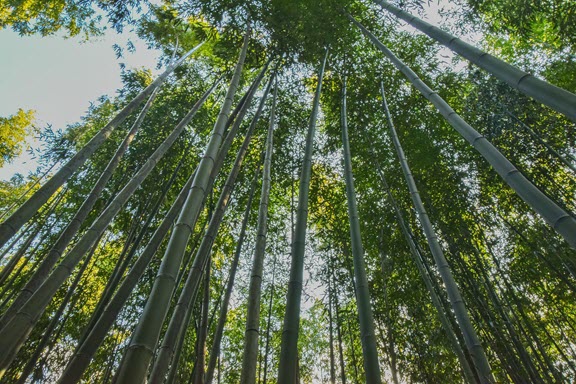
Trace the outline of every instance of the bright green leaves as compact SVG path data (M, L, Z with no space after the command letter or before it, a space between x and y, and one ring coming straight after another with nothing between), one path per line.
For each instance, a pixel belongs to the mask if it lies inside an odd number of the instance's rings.
M36 131L33 125L34 119L34 111L30 110L26 111L19 109L18 112L7 117L0 117L0 167L2 167L5 163L10 161L21 153L23 149L25 139Z

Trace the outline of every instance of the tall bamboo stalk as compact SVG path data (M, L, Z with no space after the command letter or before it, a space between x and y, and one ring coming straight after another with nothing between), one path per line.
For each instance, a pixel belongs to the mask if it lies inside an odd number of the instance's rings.
M184 254L188 240L193 230L193 225L200 211L210 176L222 139L223 130L226 124L238 85L247 51L249 36L249 30L245 36L239 59L237 64L224 101L211 135L206 151L199 165L190 191L171 236L164 258L148 300L117 373L114 383L141 383L145 381L147 371L157 343L162 325L168 309L176 276ZM167 269L167 264L172 267Z
M296 221L295 238L292 244L291 266L286 303L286 309L283 327L278 379L278 384L294 384L297 376L296 372L298 356L297 344L299 331L300 313L300 306L302 291L305 247L308 212L308 198L312 164L313 145L316 129L316 121L319 107L323 76L328 55L327 49L318 73L318 81L313 103L306 141L306 146L301 173L298 200L298 209Z
M0 332L0 375L3 373L13 359L49 303L52 298L90 248L107 228L112 220L136 190L147 177L163 156L177 139L216 86L218 82L217 80L212 87L204 93L192 108L134 176L118 194L76 244L68 253L45 281L4 328Z
M247 316L244 345L243 361L240 382L243 384L252 384L256 382L256 372L258 353L258 342L260 318L260 303L262 278L266 245L268 210L271 180L272 153L273 151L273 137L275 122L275 110L277 98L277 85L274 92L271 110L269 120L269 128L267 134L262 180L262 185L260 203L258 214L257 233L254 255L249 286L249 290Z
M384 53L398 70L402 72L415 88L419 90L423 96L429 100L455 129L482 155L509 186L536 212L569 243L572 247L576 249L576 219L544 194L533 184L505 157L483 136L462 119L438 94L431 89L407 66L399 59L370 32L361 24L355 20L352 16L348 15L351 21L360 28L376 47Z
M346 77L344 77L342 85L341 106L341 123L343 147L344 173L345 178L351 242L356 286L356 294L362 347L365 378L366 382L376 384L381 383L381 375L379 366L376 335L374 329L374 321L372 312L368 282L364 257L364 251L361 236L359 220L351 161L351 155L348 135L346 101L347 94L346 83Z
M211 257L209 255L206 265L206 269L204 275L203 299L202 304L202 313L200 326L197 337L198 338L196 356L196 368L193 381L194 384L204 384L205 357L206 355L206 342L208 330L210 295ZM163 380L156 381L161 384ZM186 335L183 334L180 336L184 337Z
M487 357L469 317L468 311L466 307L457 284L453 277L451 269L447 261L423 204L406 158L391 118L386 100L383 84L381 82L381 87L383 106L392 139L398 155L401 165L411 196L414 206L423 229L440 274L445 285L447 293L459 325L463 333L465 342L476 367L480 379L482 383L495 383Z
M66 182L71 175L77 171L111 134L115 128L119 126L135 109L147 97L158 87L164 82L167 77L191 55L204 44L202 42L188 52L178 60L167 67L165 71L131 101L79 151L24 203L8 218L0 225L0 247L4 245L38 210L50 197L54 192Z
M206 375L205 384L212 384L215 369L220 352L220 346L228 311L228 307L234 284L237 269L242 248L244 242L254 196L257 183L257 178L258 172L255 172L242 222L240 231L236 246L234 257L231 265L225 294L220 309L219 318L213 338L210 356Z
M497 78L538 101L563 114L573 121L576 121L576 95L553 85L519 69L461 40L455 36L440 29L408 13L384 0L373 0L388 11L459 55L492 74Z

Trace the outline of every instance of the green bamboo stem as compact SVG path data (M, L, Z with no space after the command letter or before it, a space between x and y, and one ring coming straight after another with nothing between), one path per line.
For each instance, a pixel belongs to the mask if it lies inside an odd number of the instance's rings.
M364 257L364 250L362 242L352 168L350 147L348 135L346 101L347 94L346 83L346 77L343 78L341 101L341 123L343 147L344 173L345 178L351 242L356 286L356 295L359 319L365 377L366 382L376 384L381 383L381 374L379 366L376 335L374 329L374 321L372 312L368 282Z
M271 181L271 171L273 147L273 137L275 122L275 110L277 98L277 87L275 87L269 121L269 127L267 135L262 180L261 198L258 212L257 233L254 255L249 286L249 292L244 347L243 361L240 382L244 384L251 384L256 382L256 373L258 353L258 342L260 318L260 307L262 276L263 272L266 246L268 211L269 200Z
M300 310L303 281L304 258L308 212L308 198L311 174L313 146L316 129L316 121L319 107L323 76L328 55L327 49L318 73L318 82L314 98L312 111L310 119L306 141L306 148L301 172L295 233L295 238L292 244L290 278L288 286L286 311L283 326L278 378L278 384L294 384L297 376L298 349L297 344L299 332Z

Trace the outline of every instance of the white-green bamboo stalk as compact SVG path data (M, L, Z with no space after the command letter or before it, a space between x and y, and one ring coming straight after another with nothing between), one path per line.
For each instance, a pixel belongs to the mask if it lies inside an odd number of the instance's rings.
M384 0L373 0L388 11L451 50L474 64L490 73L500 80L507 83L514 88L568 117L571 121L576 121L576 95L572 93L533 76L504 61L465 42L455 36L436 27L408 13Z
M300 308L303 282L304 259L308 212L308 200L312 163L313 146L316 128L316 123L319 107L323 76L328 55L327 49L318 73L318 82L314 98L312 111L309 124L300 181L297 213L294 240L292 244L290 278L288 286L286 311L283 326L278 378L278 384L294 384L297 376L298 352L297 344L299 332Z
M152 93L133 125L119 146L90 192L80 207L61 234L52 248L48 251L40 265L26 284L5 314L2 317L0 321L0 329L9 322L22 306L46 279L57 262L88 216L117 167L143 122L146 115L159 89L157 87Z
M268 210L271 181L271 170L273 147L273 135L275 123L275 111L277 96L277 85L274 92L272 105L269 120L269 127L267 135L262 181L261 197L258 214L257 234L249 288L246 329L245 333L243 362L240 382L244 384L252 383L256 383L256 369L258 357L258 342L260 318L260 307L262 276L263 272L266 245Z
M535 186L483 136L462 119L438 94L431 89L407 66L398 58L371 33L361 24L355 20L352 16L348 15L351 21L358 26L377 48L385 54L398 70L402 72L412 84L423 96L429 100L455 129L482 155L509 186L574 248L576 248L576 219L544 194Z
M159 86L164 82L167 77L191 55L204 44L201 43L189 51L177 61L168 66L164 72L148 86L143 90L131 101L79 151L64 165L40 188L8 218L0 225L0 248L4 245L38 210L62 184L68 180L71 175L75 173L112 133L114 129L122 123L134 110L143 101Z
M446 259L430 220L421 199L405 155L392 121L387 104L383 86L381 82L383 105L391 135L410 193L413 203L441 277L446 287L447 294L462 332L467 347L482 383L494 383L495 381L485 352L473 326L459 288L454 278L450 267Z
M347 94L346 85L346 79L344 76L343 80L341 100L341 121L343 148L344 172L350 228L351 243L353 259L360 332L363 355L363 362L366 382L376 384L381 383L381 374L379 366L376 335L374 329L374 322L371 305L369 288L364 257L364 251L361 236L360 227L352 169L350 148L348 135L346 101Z
M193 225L200 211L212 169L222 140L223 130L226 124L238 85L247 51L249 36L249 31L245 36L239 59L237 64L224 101L211 135L206 151L198 167L192 186L173 231L161 265L147 303L132 336L131 342L121 363L115 378L115 383L143 383L146 379L146 374L158 340L164 319L168 310L176 277L190 236L193 231Z
M199 286L202 274L209 259L212 247L235 185L236 180L253 135L254 130L264 106L271 85L270 81L263 95L258 109L246 134L245 140L238 152L233 166L223 188L204 237L196 254L191 268L169 323L162 345L155 363L150 382L161 384L168 369L168 366L174 352L174 348L180 329L184 329L188 326L183 321L191 307Z
M237 243L233 260L231 265L225 294L220 308L219 319L213 339L209 361L205 379L205 384L212 384L215 369L220 352L221 341L227 316L229 303L234 285L238 264L244 241L251 210L253 198L255 193L258 172L255 172L242 223Z
M192 108L134 176L118 194L76 244L67 254L46 280L22 307L12 319L0 332L0 376L5 371L13 359L49 303L57 291L70 275L76 266L108 226L112 220L136 190L146 178L180 135L218 83L217 80L214 85L207 91L201 97Z

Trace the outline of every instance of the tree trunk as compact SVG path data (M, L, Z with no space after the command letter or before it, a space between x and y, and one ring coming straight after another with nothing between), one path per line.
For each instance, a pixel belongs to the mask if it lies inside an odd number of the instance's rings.
M307 136L305 152L301 174L298 202L298 211L296 221L295 237L292 245L291 266L286 303L286 309L283 328L278 378L278 384L293 384L296 379L296 370L298 351L297 345L299 330L301 297L302 293L305 245L308 213L308 198L312 164L313 145L316 128L316 121L319 108L322 80L328 55L327 49L318 74L318 82L314 98Z

